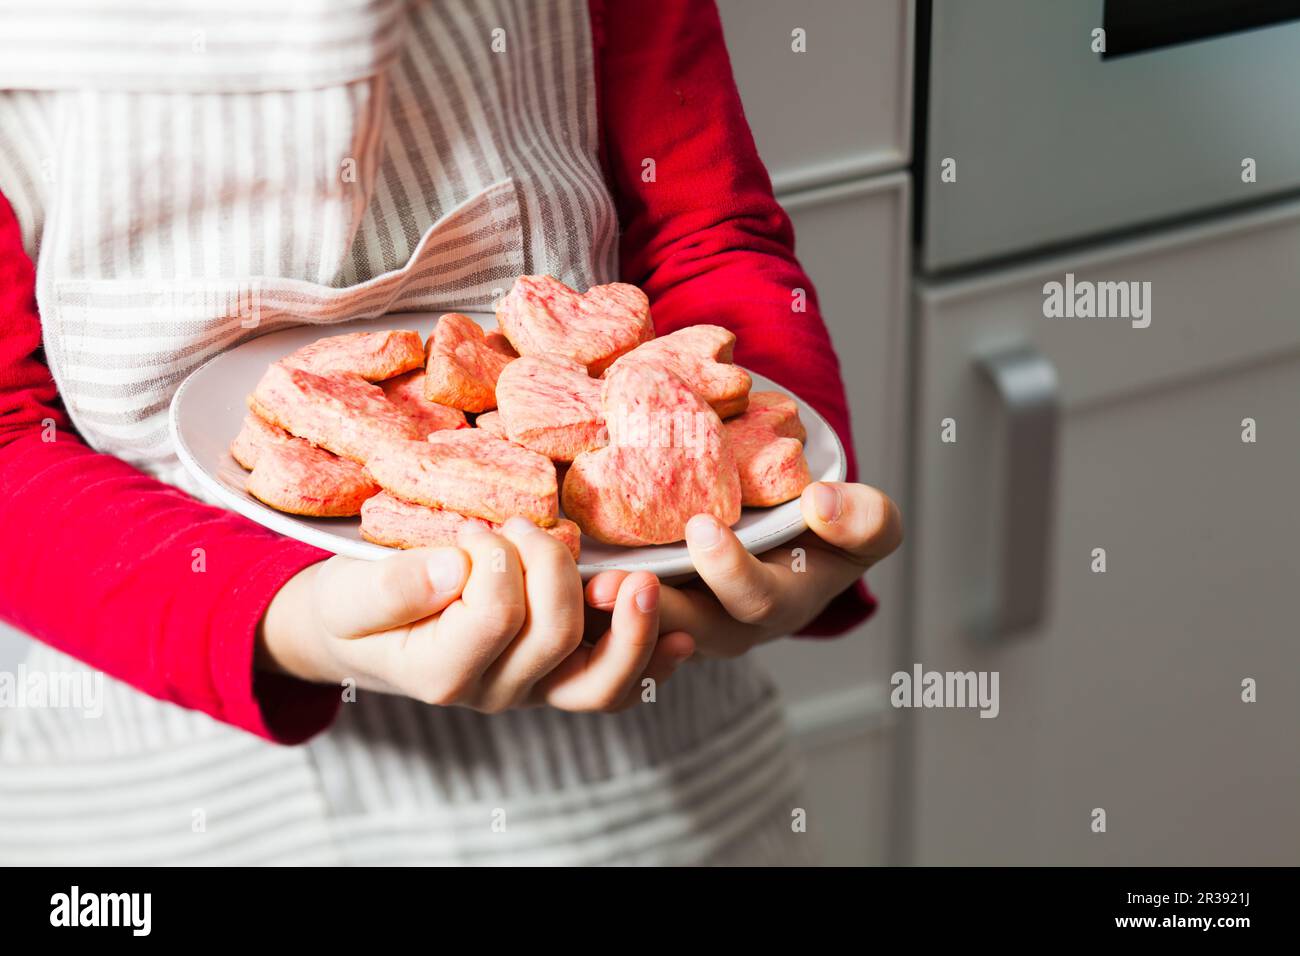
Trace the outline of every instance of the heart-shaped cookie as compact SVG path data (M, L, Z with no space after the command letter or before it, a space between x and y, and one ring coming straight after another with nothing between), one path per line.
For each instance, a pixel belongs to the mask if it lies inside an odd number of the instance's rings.
M248 400L249 408L263 420L340 456L362 464L380 447L390 441L423 438L424 434L416 423L388 400L381 388L353 374L336 374L324 376L278 362L270 365Z
M496 407L495 386L500 373L514 358L505 349L509 345L500 334L486 333L472 318L456 313L442 315L427 343L425 395L430 401L468 412L483 412Z
M710 406L679 378L651 363L631 363L611 375L604 384L602 407L609 433L609 446L577 455L563 483L563 503L566 514L588 535L607 544L634 546L670 543L684 539L686 522L697 513L710 513L729 526L739 520L741 508L740 481L731 448L720 419Z
M283 364L322 375L352 373L374 383L420 367L424 364L424 347L418 332L403 330L383 331L352 333L322 338L297 350L282 360Z
M554 460L570 461L581 452L597 448L604 444L604 420L601 408L602 382L589 376L585 367L576 361L557 355L524 356L512 363L501 373L496 390L500 422L510 440Z
M482 430L488 434L504 440L509 440L508 435L502 422L499 411L494 411L482 413L475 417L474 427Z
M794 399L785 393L774 391L762 391L751 393L749 401L749 407L741 419L750 426L763 425L779 436L792 438L804 443L807 436L806 430L799 417L798 406Z
M558 489L554 465L543 456L477 428L438 431L429 435L427 441L391 442L367 461L367 469L383 489L404 500L501 523L515 515L526 517L543 527L555 525L558 515Z
M793 399L779 392L761 392L752 394L749 410L726 422L725 427L731 442L739 474L743 505L761 507L776 505L797 498L811 481L802 443L807 434L798 417L798 409Z
M366 500L361 506L361 534L366 540L391 547L404 548L433 547L455 545L460 532L473 528L489 531L500 530L499 524L481 519L405 501L386 492L381 492ZM565 545L576 561L580 553L580 531L572 521L560 519L555 525L544 530Z
M245 489L254 497L279 510L294 514L323 517L351 516L358 513L362 502L380 490L362 466L295 437L277 426L267 423L254 414L248 414L230 449L232 456L240 466L252 472L245 481Z
M488 329L484 334L484 339L488 346L511 359L520 357L518 352L513 348L508 339L499 328Z
M647 296L635 286L619 283L595 286L581 294L549 275L519 276L508 294L499 301L495 311L501 328L520 356L548 354L562 355L582 364L592 376L598 376L616 359L654 336Z
M250 471L255 467L258 457L266 447L292 440L293 436L280 427L267 422L257 415L251 413L246 415L239 433L232 442L229 450L235 461L243 468Z
M246 483L246 490L254 497L280 511L303 516L322 517L343 517L359 515L364 501L381 491L362 465L334 455L297 437L263 446Z
M736 337L731 331L715 325L698 325L687 327L644 343L618 360L604 373L606 377L623 364L634 362L649 362L671 371L705 399L723 420L746 410L752 381L749 373L731 363Z
M389 401L413 419L425 435L436 431L469 427L465 414L461 410L429 400L426 396L426 372L418 369L379 383Z

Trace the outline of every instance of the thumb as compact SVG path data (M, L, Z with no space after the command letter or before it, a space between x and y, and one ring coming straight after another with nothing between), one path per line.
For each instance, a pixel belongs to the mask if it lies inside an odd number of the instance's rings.
M868 566L881 560L898 548L902 541L901 515L893 501L877 489L861 484L837 482L815 482L804 489L801 499L801 511L808 526L819 538Z
M405 551L391 557L376 561L333 559L322 564L315 591L321 623L335 636L349 638L359 637L413 623L440 612L459 597L468 575L469 563L466 555L456 546Z

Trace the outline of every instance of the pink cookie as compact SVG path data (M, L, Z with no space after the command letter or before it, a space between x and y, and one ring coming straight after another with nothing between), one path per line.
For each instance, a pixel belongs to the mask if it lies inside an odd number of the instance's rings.
M431 401L469 412L482 412L496 407L495 386L500 373L513 358L501 349L507 345L499 335L490 339L473 319L457 313L449 313L440 318L427 345L426 378L426 397Z
M365 501L361 508L361 533L365 539L378 544L400 548L433 547L455 545L460 532L473 527L493 531L499 530L499 524L481 519L405 501L386 492L381 492ZM572 521L560 519L555 525L544 530L562 542L577 561L580 551L580 531Z
M793 398L780 392L766 391L752 394L748 411L725 423L739 470L743 505L761 507L776 505L797 498L811 481L802 443L807 432L798 416L798 407Z
M547 458L513 443L496 438L477 428L435 432L427 440L391 443L367 461L367 470L384 489L408 501L501 523L515 515L526 517L543 527L555 525L558 515L558 491L554 466Z
M230 453L237 463L246 470L252 470L262 449L268 446L292 440L292 436L277 426L269 424L254 414L247 414L240 431L230 446Z
M505 440L510 440L506 431L499 412L495 411L481 413L475 418L474 426L495 437Z
M736 336L727 329L710 324L687 327L644 343L614 363L605 374L607 378L616 368L631 362L652 362L673 373L704 398L723 419L728 418L746 410L752 381L749 373L731 363Z
M382 389L351 374L323 376L275 362L267 369L248 402L252 411L264 420L337 455L362 464L381 447L390 442L426 437L419 426L386 398Z
M426 372L418 369L380 383L381 387L389 401L409 416L426 435L436 431L469 427L464 413L457 409L431 401L426 396Z
M352 333L323 338L296 351L282 360L284 364L323 375L352 373L370 381L380 381L422 366L424 361L423 343L418 332L403 330Z
M764 425L779 436L797 439L800 443L806 440L806 430L799 417L798 406L794 399L785 393L774 391L761 391L750 394L749 408L741 418L750 425Z
M616 359L654 336L647 296L637 287L622 283L595 286L581 294L549 275L519 276L508 295L497 304L496 313L501 329L521 356L548 354L563 355L585 366L591 375L598 376Z
M320 517L354 516L360 513L363 502L380 491L363 467L296 438L262 446L246 483L248 493L279 511L298 515Z
M503 371L497 385L499 419L509 439L553 460L570 461L581 452L601 447L605 442L605 429L601 405L601 382L588 376L584 365L556 354L523 357L513 362Z
M563 482L563 510L586 534L605 543L629 546L669 543L682 540L686 523L696 513L710 513L729 526L739 519L741 508L740 482L733 454L720 419L708 404L677 377L649 363L631 363L610 376L604 387L603 410L610 434L609 446L577 455Z
M513 360L520 357L502 331L497 327L484 332L484 339L489 347Z

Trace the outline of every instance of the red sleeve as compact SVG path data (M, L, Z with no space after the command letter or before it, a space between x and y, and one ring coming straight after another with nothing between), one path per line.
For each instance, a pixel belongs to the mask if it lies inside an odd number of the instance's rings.
M0 617L40 640L146 692L281 743L298 743L329 725L340 701L338 689L253 672L256 629L273 595L294 574L325 556L323 552L279 537L234 514L201 503L110 456L95 453L80 440L59 403L54 381L40 358L41 332L35 304L33 267L22 247L18 223L7 201L0 196Z
M661 334L697 323L719 324L737 333L736 361L792 389L819 411L838 432L849 457L849 480L857 476L847 402L839 368L810 278L795 259L793 228L776 199L742 110L715 4L698 0L620 0L611 4L596 0L591 4L597 49L602 159L615 196L622 228L620 264L622 278L646 289L657 330ZM839 634L866 619L876 603L861 581L841 595L803 632L808 635ZM796 289L806 292L806 310L795 311ZM645 174L647 160L654 160L653 180Z

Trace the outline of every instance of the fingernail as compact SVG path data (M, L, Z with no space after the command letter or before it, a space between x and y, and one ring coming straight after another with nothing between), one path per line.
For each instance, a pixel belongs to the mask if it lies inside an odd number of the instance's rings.
M538 530L537 525L531 521L520 516L514 516L507 520L502 527L502 531L515 535L521 535Z
M612 581L607 577L598 577L595 582L588 585L587 593L589 606L610 609L616 602L620 581Z
M637 591L634 596L634 602L639 610L643 613L651 613L657 607L659 592L658 584L646 586Z
M686 525L686 536L690 545L703 550L708 550L717 545L721 539L721 530L716 520L709 515L699 514L691 518Z
M483 535L491 533L491 529L487 524L476 519L472 519L472 523L468 523L457 532L456 539L458 543L466 542Z
M427 573L436 593L443 594L456 591L462 584L464 572L464 562L459 552L448 550L440 550L430 556L427 563Z
M812 496L814 509L819 519L825 523L832 523L840 517L842 505L842 495L838 488L822 483L817 483L813 485Z

